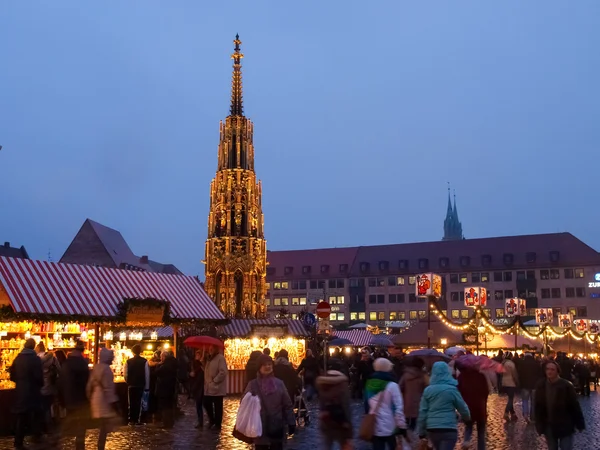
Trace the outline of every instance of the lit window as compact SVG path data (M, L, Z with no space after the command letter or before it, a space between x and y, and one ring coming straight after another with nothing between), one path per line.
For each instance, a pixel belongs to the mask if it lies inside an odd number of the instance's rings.
M332 304L344 304L344 296L330 296L329 299L329 303Z
M421 309L418 313L419 319L423 319L426 318L426 311L422 310Z
M339 320L337 318L337 313L334 312L330 314L330 319L331 321L335 321Z
M305 305L307 304L307 300L306 297L300 297L299 302L300 305Z
M505 310L502 308L497 308L495 311L496 315L496 318L503 318L505 315Z
M271 305L271 301L270 298L266 298L266 306L270 306Z
M369 320L374 321L378 320L377 319L377 313L375 312L370 312L369 315Z
M268 282L266 284L266 290L270 290L271 286L271 284L272 283Z
M385 312L378 312L378 320L385 320Z
M417 318L417 311L411 311L410 310L409 315L410 320L416 320Z
M281 288L281 282L274 282L273 284L273 288L276 290L280 290Z
M300 298L294 297L292 299L292 305L295 306L299 305L299 299Z
M345 314L340 312L339 314L338 312L337 318L338 316L338 321L344 321L345 319Z
M459 319L460 317L460 310L456 310L456 309L451 311L451 317L454 319Z
M575 269L575 278L584 278L584 269L582 268L579 268Z
M291 316L291 317L293 320L297 320L298 316L296 313L292 313Z
M409 276L409 285L414 285L416 281L416 277L414 276Z
M468 319L469 317L469 310L461 310L461 318L464 319Z
M483 309L483 311L487 318L491 318L491 309L485 308L487 309Z
M281 305L284 306L288 306L289 304L289 299L287 298L282 298L281 301Z
M402 312L398 312L398 320L405 320L406 318L406 314L403 310Z
M392 321L396 320L397 318L397 313L395 312L390 312L389 315L389 320Z
M353 312L351 312L350 315L350 320L353 321L358 320L358 316L357 313Z
M468 277L466 273L462 273L459 275L460 281L460 283L467 283L468 281Z
M573 316L577 316L577 308L575 307L569 307L568 310L569 310L569 314L571 314Z
M286 281L281 283L281 289L285 290L289 289L289 283Z
M397 284L398 286L402 286L405 285L405 277L397 277Z
M364 312L359 312L358 315L358 320L365 320L366 316L366 313Z
M489 272L484 272L482 273L481 274L481 282L489 282Z
M274 298L274 303L272 303L276 306L280 306L281 304L281 298Z

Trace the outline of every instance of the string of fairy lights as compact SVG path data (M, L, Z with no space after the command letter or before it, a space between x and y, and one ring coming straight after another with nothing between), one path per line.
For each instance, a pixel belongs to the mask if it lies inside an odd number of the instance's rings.
M465 323L457 323L448 318L444 311L441 310L436 302L432 301L430 305L431 310L444 325L454 330L461 331L465 331L473 327L479 321L483 327L493 334L497 335L512 334L519 333L530 339L540 339L546 336L555 339L561 339L569 336L578 341L585 339L591 344L599 343L598 335L587 331L580 334L576 332L571 328L565 329L561 331L556 331L551 325L547 324L540 325L537 333L532 332L527 329L522 322L520 316L515 316L511 322L504 326L497 326L492 323L483 309L479 306L473 307L473 313Z

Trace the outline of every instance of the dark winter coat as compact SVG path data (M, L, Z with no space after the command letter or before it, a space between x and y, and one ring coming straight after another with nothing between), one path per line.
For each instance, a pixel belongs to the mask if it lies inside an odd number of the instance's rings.
M59 385L62 399L67 410L76 410L88 407L88 402L86 389L90 373L87 361L80 351L75 350L70 353L65 362L61 367L59 381Z
M429 378L423 370L413 367L407 367L399 383L400 388L403 395L404 407L404 413L407 418L417 418L422 395L429 382Z
M322 433L332 441L344 442L352 438L353 432L351 416L350 397L348 378L340 372L336 372L330 371L327 375L316 378L316 387L319 393L320 417L320 428Z
M174 399L177 385L178 365L177 360L173 357L167 357L164 362L157 366L156 371L156 382L155 393L158 398L164 401L170 399Z
M17 414L33 412L38 408L41 403L41 389L43 386L43 373L42 362L33 349L23 349L16 357L10 369L10 380L16 383L15 394L15 398L12 407L13 412Z
M304 371L303 377L305 385L313 385L319 373L320 369L319 363L317 359L313 356L309 356L304 358L301 363L297 370L298 374L299 372Z
M243 396L250 392L261 397L261 419L263 432L262 436L255 439L254 445L270 445L273 443L280 443L284 441L289 426L295 426L295 420L292 407L292 403L285 386L281 380L273 377L276 385L274 392L269 393L265 393L260 390L258 379L252 380L247 386ZM272 437L268 437L269 432L282 433L281 438Z
M574 434L575 430L585 430L585 420L574 387L571 382L561 378L552 383L555 390L556 397L554 406L550 412L547 402L547 385L551 382L546 379L541 380L536 387L534 403L535 425L539 434L544 434L548 428L552 431L552 435L556 438L562 438Z
M487 402L489 391L488 382L486 376L480 372L471 368L461 368L458 378L458 389L467 405L471 415L471 420L480 423L485 423L487 419Z
M273 370L275 377L279 379L283 382L286 387L289 397L293 401L295 397L299 392L301 387L301 382L295 370L287 359L281 357L276 359L275 365Z
M40 356L43 367L43 375L44 383L41 392L43 396L55 396L57 393L58 378L60 371L60 364L52 352L47 352Z
M520 386L522 389L533 390L537 384L544 376L541 364L534 359L533 356L526 355L524 359L519 361L517 368Z
M202 398L204 393L204 368L202 362L195 360L192 363L192 368L194 373L194 377L191 377L191 391L194 398L198 400Z

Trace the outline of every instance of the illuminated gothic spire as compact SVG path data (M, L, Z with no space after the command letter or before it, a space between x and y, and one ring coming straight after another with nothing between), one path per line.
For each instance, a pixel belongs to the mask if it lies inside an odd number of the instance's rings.
M239 38L239 34L236 34L235 40L233 41L235 45L234 52L231 56L234 62L233 64L232 85L230 115L233 116L243 116L243 101L242 84L241 61L244 56L240 50L241 41Z

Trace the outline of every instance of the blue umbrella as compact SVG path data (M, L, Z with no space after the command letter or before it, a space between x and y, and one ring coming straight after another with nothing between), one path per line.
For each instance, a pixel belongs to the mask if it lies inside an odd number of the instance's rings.
M354 345L353 342L348 339L342 338L335 338L329 342L328 345L331 346L340 346L338 347L345 346L350 346Z
M392 347L395 345L394 344L388 337L384 336L379 336L375 335L371 340L369 344L369 345L381 347Z

